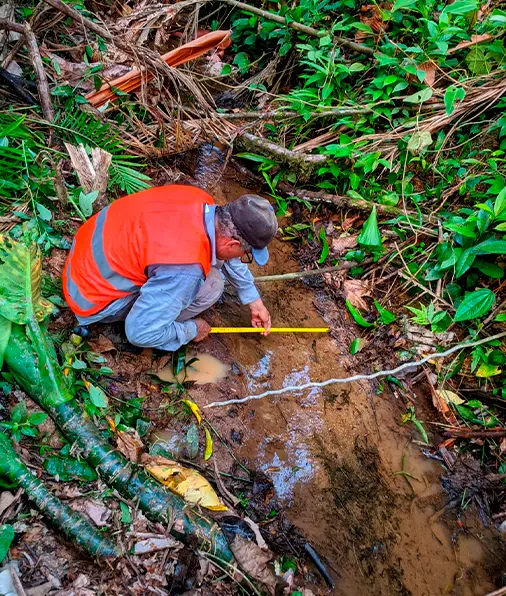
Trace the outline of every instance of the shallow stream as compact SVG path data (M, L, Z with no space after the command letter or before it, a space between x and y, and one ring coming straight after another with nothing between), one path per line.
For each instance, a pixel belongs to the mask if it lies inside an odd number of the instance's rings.
M447 502L440 486L441 465L422 455L412 428L401 425L400 418L406 406L390 393L374 394L370 385L355 383L266 398L239 406L208 409L205 415L225 437L241 437L235 453L253 468L262 470L271 478L278 498L285 507L289 517L330 565L337 586L331 593L347 596L406 594L433 596L438 594L483 595L495 589L490 580L500 563L487 543L488 537L482 525L470 515L464 526L431 519ZM337 340L328 335L272 334L266 338L248 335L215 335L199 346L199 351L211 354L231 366L228 375L221 383L191 388L191 398L200 405L296 384L370 371L354 370L348 347L356 332L352 323L343 317ZM315 307L316 293L300 284L276 282L262 285L263 296L275 326L326 326ZM232 296L225 296L223 303L211 314L213 325L236 326L248 325L247 309L239 307ZM275 241L269 263L260 274L282 273L299 269L289 245ZM218 201L231 200L246 190L231 178L214 191Z

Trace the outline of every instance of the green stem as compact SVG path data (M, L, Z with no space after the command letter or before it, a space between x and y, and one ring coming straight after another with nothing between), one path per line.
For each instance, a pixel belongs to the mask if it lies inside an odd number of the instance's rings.
M146 473L143 468L136 466L111 446L107 438L97 428L73 396L57 363L54 347L37 323L29 322L26 328L14 324L5 355L5 362L18 383L53 419L69 442L77 444L90 465L95 468L105 482L117 490L120 495L135 502L148 518L169 525L171 534L187 543L191 535L197 535L200 550L209 552L226 561L231 561L233 557L225 537L217 524L199 514L196 510L185 509L186 504L181 498L171 493Z
M67 538L94 557L100 557L115 558L122 554L110 537L100 532L79 513L75 511L55 497L42 482L28 468L16 452L7 436L0 432L0 474L15 482L24 489L28 497L36 504L38 508L54 525L58 530L62 531Z

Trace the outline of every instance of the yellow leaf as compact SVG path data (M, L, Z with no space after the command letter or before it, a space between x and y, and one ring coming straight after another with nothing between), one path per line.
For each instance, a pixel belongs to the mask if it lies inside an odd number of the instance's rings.
M202 419L200 412L199 406L195 403L190 400L186 399L182 400L190 409L194 415L197 420L198 424L200 424Z
M208 481L195 470L190 468L186 468L170 460L163 460L163 458L159 458L146 465L146 470L160 482L176 494L182 497L189 503L201 506L214 511L226 511L227 507L222 503ZM161 460L168 463L155 463Z
M207 427L204 427L205 434L206 440L206 444L204 456L204 461L206 461L212 456L213 450L213 442L211 434Z
M462 404L466 401L461 398L455 393L451 391L447 390L436 390L436 391L446 402L447 403L452 403L458 405Z

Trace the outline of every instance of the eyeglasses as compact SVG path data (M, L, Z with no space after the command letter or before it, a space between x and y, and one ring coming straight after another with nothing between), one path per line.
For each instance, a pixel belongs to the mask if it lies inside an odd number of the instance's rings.
M251 251L247 250L246 250L244 254L241 258L241 262L246 264L250 264L253 263L253 256Z

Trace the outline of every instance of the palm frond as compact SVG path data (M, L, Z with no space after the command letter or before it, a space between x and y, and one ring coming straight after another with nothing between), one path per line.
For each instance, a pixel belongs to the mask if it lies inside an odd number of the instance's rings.
M54 126L65 140L91 148L98 147L112 154L112 162L110 168L109 189L118 188L127 194L131 194L150 187L150 178L138 170L144 169L145 164L139 162L137 157L126 154L128 149L120 136L120 131L115 124L107 121L103 122L86 112L79 112L75 114L62 113Z
M98 119L91 114L83 111L72 114L65 112L60 113L57 117L55 122L49 126L55 129L64 140L71 142L77 145L82 144L89 147L99 147L107 151L112 154L125 151L125 148L118 133L117 132L114 125L107 121L103 122Z
M146 189L150 187L150 177L135 169L131 166L139 167L143 167L141 164L135 163L135 158L131 158L131 161L127 161L131 156L125 156L115 159L113 155L113 159L110 168L110 179L109 183L110 187L118 187L127 194L132 194Z

